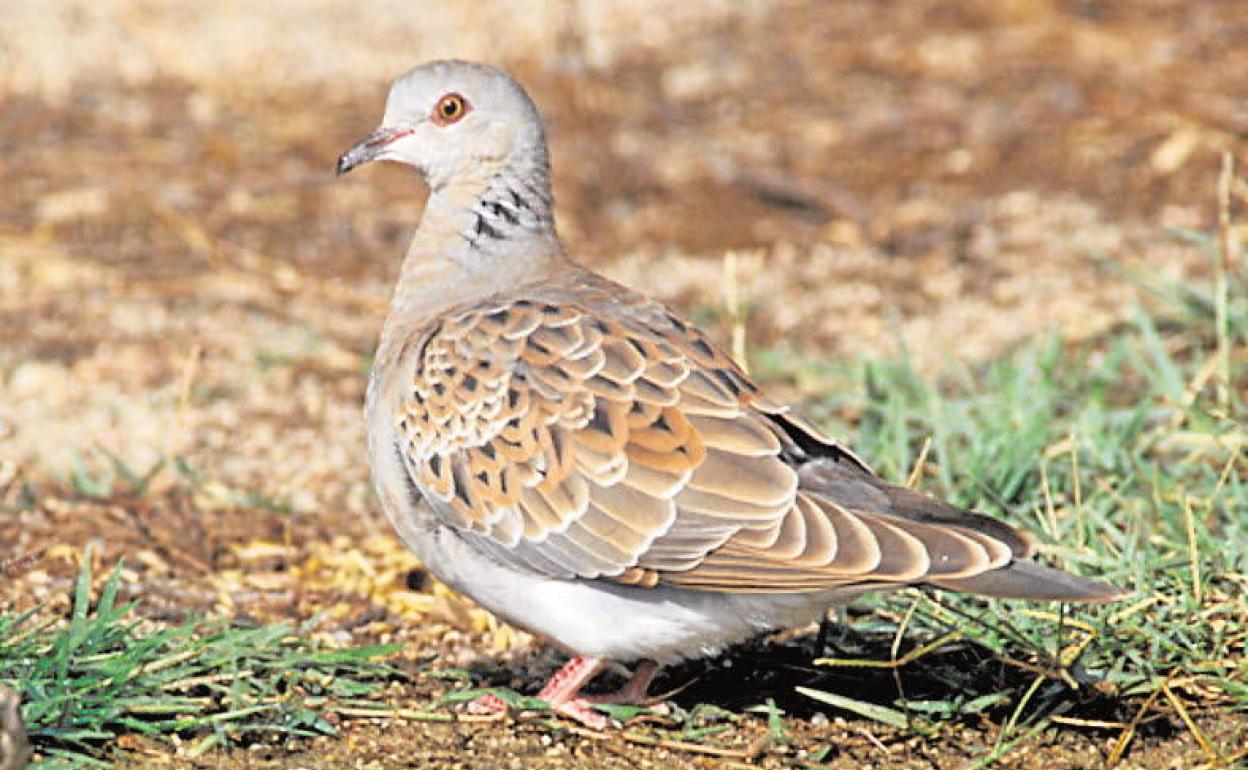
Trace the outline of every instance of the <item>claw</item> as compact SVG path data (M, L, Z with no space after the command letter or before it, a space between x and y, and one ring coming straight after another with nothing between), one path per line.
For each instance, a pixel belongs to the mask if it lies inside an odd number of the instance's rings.
M466 712L499 720L503 719L509 714L509 707L500 697L492 693L487 693L476 698L468 703L465 707Z
M557 704L551 704L555 711L569 717L594 730L604 730L610 723L609 718L604 714L595 710L591 700L579 697Z

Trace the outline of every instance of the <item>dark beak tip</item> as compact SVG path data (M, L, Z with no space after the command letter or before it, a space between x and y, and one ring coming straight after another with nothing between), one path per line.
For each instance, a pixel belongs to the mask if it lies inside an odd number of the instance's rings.
M354 168L354 164L350 160L347 153L345 153L339 157L336 164L335 175L336 177L340 177L352 170Z

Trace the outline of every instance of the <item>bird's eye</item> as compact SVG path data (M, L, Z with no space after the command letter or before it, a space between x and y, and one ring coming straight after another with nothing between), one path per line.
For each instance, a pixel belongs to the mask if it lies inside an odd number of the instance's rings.
M431 119L437 125L444 126L460 121L472 108L465 98L456 93L448 93L440 98L433 111Z

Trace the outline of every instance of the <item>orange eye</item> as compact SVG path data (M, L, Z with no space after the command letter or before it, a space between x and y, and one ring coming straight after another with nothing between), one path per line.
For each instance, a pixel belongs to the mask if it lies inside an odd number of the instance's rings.
M471 107L465 98L456 93L448 93L440 98L431 115L431 119L436 125L443 126L449 125L459 121L470 111Z

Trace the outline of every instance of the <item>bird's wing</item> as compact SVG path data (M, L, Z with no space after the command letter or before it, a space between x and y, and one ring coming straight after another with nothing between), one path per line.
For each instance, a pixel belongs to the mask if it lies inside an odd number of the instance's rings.
M734 363L693 326L657 303L619 300L600 288L584 296L521 295L480 304L443 318L425 339L396 419L399 452L410 476L443 523L501 562L554 577L607 580L646 587L664 584L711 591L799 592L850 584L965 579L1003 566L1028 549L1021 535L1006 525L881 482L852 454L767 399Z

